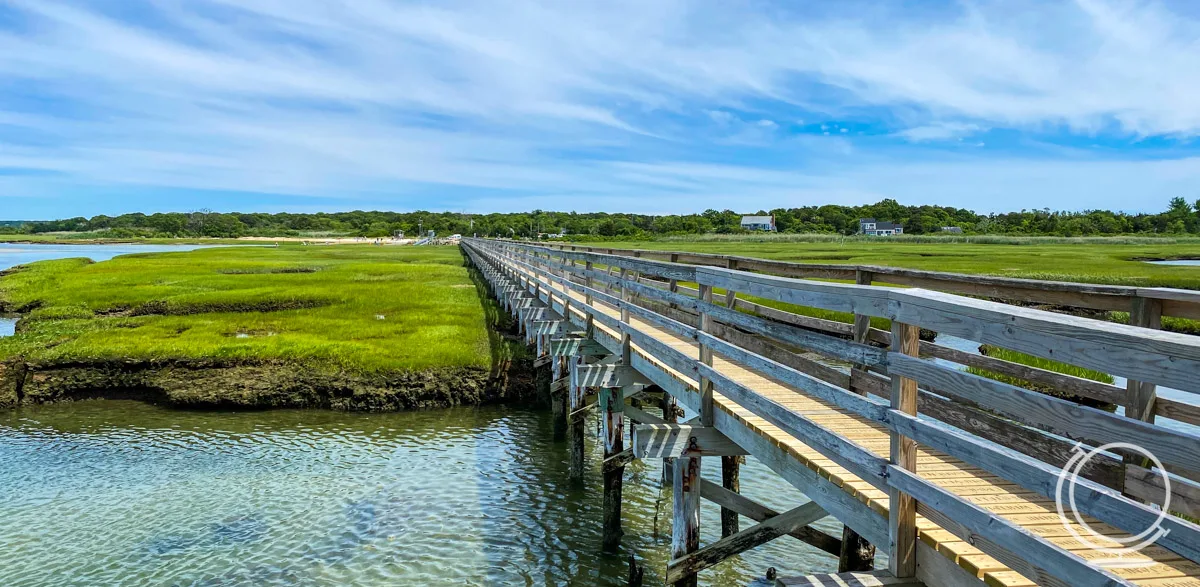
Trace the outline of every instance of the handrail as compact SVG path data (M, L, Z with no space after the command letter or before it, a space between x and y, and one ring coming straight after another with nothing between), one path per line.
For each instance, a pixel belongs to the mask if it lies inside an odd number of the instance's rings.
M955 293L1026 302L1041 303L1092 309L1129 311L1133 298L1144 298L1161 301L1163 315L1200 319L1200 291L1173 288L1126 286L1056 281L920 270L873 265L803 263L709 253L583 246L544 242L543 246L565 250L593 252L603 251L613 255L672 259L679 263L725 267L732 262L742 269L802 278L809 277L854 280L858 272L869 272L879 281L897 285L914 286Z
M1192 375L1200 372L1200 337L1154 330L1037 310L922 289L901 289L820 282L711 267L692 267L675 263L630 259L614 255L560 251L544 246L502 241L501 246L515 246L545 254L561 255L635 271L650 264L662 275L694 275L694 281L702 285L728 289L782 302L882 317L1046 358L1200 394L1200 379ZM724 308L701 300L706 312L720 312Z
M560 307L582 313L641 348L679 372L700 381L699 389L688 390L680 400L703 414L705 380L732 402L764 419L876 486L885 485L893 490L892 531L914 535L917 511L1022 573L1046 583L1124 585L1128 582L1005 520L988 521L988 511L918 476L913 440L1049 497L1055 496L1058 472L1053 466L944 423L916 417L917 382L932 383L1002 412L1044 410L1033 419L1056 429L1075 429L1085 440L1133 439L1187 468L1200 467L1200 458L1188 448L1200 444L1200 437L1082 407L917 359L916 327L922 327L1025 352L1200 393L1200 382L1189 381L1200 369L1200 338L1098 321L923 290L826 283L748 273L734 269L690 266L589 252L568 251L519 243L464 239L464 245L482 254L527 289L556 308L554 285L588 296L584 305L559 292ZM711 301L713 287L780 301L890 318L893 322L892 350L882 353L877 365L892 371L891 409L766 358L711 333L705 316L718 316L751 332L762 328L763 318L741 314ZM707 349L894 431L891 459L882 459L849 439L793 411L722 373L702 357ZM1131 533L1139 533L1158 518L1157 510L1082 478L1075 485L1081 511ZM1193 561L1200 560L1200 527L1169 515L1161 524L1170 531L1158 543ZM633 303L627 293L637 292L666 304L678 302L698 312L701 327L693 327ZM630 314L698 343L701 357L689 356L654 339L629 319ZM663 278L696 281L706 295L694 298L640 284L643 271ZM893 573L911 573L911 543L905 556L904 540L893 541ZM577 261L621 268L619 277L577 265ZM590 286L592 280L621 287L620 297ZM620 321L598 310L594 302L622 311ZM824 353L840 354L866 345L821 348ZM872 360L865 354L852 357L856 364ZM770 332L786 338L787 330Z

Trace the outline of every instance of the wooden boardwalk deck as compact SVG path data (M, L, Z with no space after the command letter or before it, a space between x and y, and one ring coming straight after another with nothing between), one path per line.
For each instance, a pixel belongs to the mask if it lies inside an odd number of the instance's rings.
M1096 552L1070 536L1056 510L1054 501L939 451L918 447L915 471L919 477L1029 531L1086 560L1103 565L1111 573L1140 586L1200 587L1200 566L1164 548L1154 547L1121 557L1119 564L1107 564L1104 553ZM884 425L807 394L794 387L722 355L715 350L711 367L723 376L849 440L881 458L887 459L892 435ZM713 397L714 408L783 451L794 461L794 465L809 468L864 504L886 525L888 514L888 494L785 431L722 395L717 383ZM918 539L929 547L925 552L935 552L988 585L1010 587L1035 586L1034 582L924 516L917 516ZM687 355L697 356L700 344L635 316L627 319L632 327L660 343ZM587 316L578 307L587 304L585 295L544 278L530 269L515 264L510 267L541 283L542 291L550 290L557 299L569 299L576 322ZM635 342L631 346L632 353L664 370L694 391L700 386L693 375L681 373ZM604 302L592 301L591 307L615 319L621 319L621 310ZM1128 534L1102 522L1084 517L1092 528L1115 536ZM619 341L622 334L597 322L594 328Z
M1075 540L1063 526L1053 501L937 451L918 449L918 475L1034 532L1087 559L1098 553ZM806 395L802 392L718 355L714 355L713 368L797 413L805 415L884 458L888 457L890 434L883 426ZM736 418L752 431L786 450L796 461L837 484L886 519L888 512L888 496L794 437L721 395L718 387L713 396L717 408ZM918 536L923 542L973 575L996 587L1026 587L1035 583L925 518L918 515ZM1179 587L1200 587L1200 566L1164 549L1156 548L1124 556L1129 565L1113 568L1113 572L1140 585ZM694 355L699 353L698 344L635 317L629 320L638 330L679 351ZM660 362L650 353L634 344L633 351L698 388L698 382ZM584 295L550 283L555 296L570 296L573 304L586 304ZM1085 517L1089 525L1101 532L1122 535L1120 530ZM620 310L594 300L592 306L615 318L620 318ZM597 324L611 336L619 340L620 334ZM1077 532L1086 536L1086 531L1076 525ZM527 270L521 270L531 277L537 277Z

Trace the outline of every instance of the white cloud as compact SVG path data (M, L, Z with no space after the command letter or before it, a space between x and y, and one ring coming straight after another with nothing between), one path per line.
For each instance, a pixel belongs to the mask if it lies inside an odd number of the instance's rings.
M597 207L648 206L644 194L660 199L665 212L732 197L765 201L795 193L871 197L907 194L922 201L913 175L888 170L920 168L937 142L967 138L994 127L1031 133L1060 128L1081 135L1200 136L1200 71L1193 56L1200 43L1200 20L1159 3L983 1L946 13L899 14L877 6L829 18L802 13L795 5L756 13L744 5L713 1L497 2L470 0L434 4L383 0L208 0L142 4L126 13L152 12L158 28L104 14L110 3L11 0L6 6L22 14L28 26L0 29L0 86L29 93L26 101L0 91L0 165L47 173L4 178L0 195L56 194L64 185L177 187L335 197L386 197L405 208L413 191L433 185L520 193L561 203L563 194L589 193ZM1090 181L1074 157L1037 169L1061 171L1057 192L1037 191L1043 206L1091 208L1094 194L1062 184L1071 180L1103 194L1120 194L1136 206L1159 207L1154 180L1142 177L1143 192L1111 173L1159 168L1135 161L1102 164L1106 185ZM832 120L847 114L902 122L895 135L914 143L907 151L866 152L849 136L836 143L791 140L774 120ZM622 161L765 160L773 154L775 170L747 164L746 185L702 173L691 177L629 167ZM1031 169L1025 159L985 159L988 149L974 149L975 160L935 164L955 177L987 177L1002 165ZM964 186L953 205L992 209L994 203ZM1006 186L1026 190L1018 172ZM732 148L770 150L733 156ZM1024 196L996 200L999 209Z
M948 140L953 139L962 140L963 137L985 130L975 124L946 122L911 128L895 133L899 136L913 142Z

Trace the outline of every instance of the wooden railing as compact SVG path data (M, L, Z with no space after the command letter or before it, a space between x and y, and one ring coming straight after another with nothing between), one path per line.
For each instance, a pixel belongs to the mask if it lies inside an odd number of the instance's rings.
M1120 311L1128 312L1130 325L1161 330L1163 316L1200 320L1200 291L1169 288L1122 286L1000 277L994 276L918 270L870 265L802 263L707 253L615 248L546 243L547 248L669 261L678 263L731 268L787 277L846 280L865 286L874 283L916 287L1015 303L1043 304L1068 309ZM938 358L1015 377L1098 402L1124 406L1130 416L1152 422L1156 414L1200 426L1200 407L1157 396L1153 384L1132 379L1121 387L980 355L973 355L925 341L921 346L921 355ZM808 328L853 336L862 343L867 340L890 344L888 332L870 329L866 316L857 315L853 325L790 313L742 299L736 299L736 308ZM683 287L678 290L693 294L694 289Z
M638 368L631 344L674 370L698 380L698 391L678 388L671 393L709 425L713 424L712 390L772 424L891 496L888 523L884 533L852 510L830 511L878 542L886 535L894 574L911 577L914 565L915 517L918 512L1021 573L1047 585L1119 585L1127 582L922 477L916 469L915 444L931 447L1054 500L1062 465L1070 458L1074 440L1094 447L1116 442L1133 443L1155 455L1170 472L1173 511L1196 516L1200 508L1200 460L1200 435L1074 403L919 357L925 354L956 363L976 360L917 341L917 331L924 329L1200 395L1200 337L1092 320L933 291L811 281L751 272L778 268L777 263L735 257L734 268L712 266L713 257L669 252L673 260L703 259L703 265L648 259L649 254L621 255L469 238L463 244L474 261L507 273L575 325L599 324L620 334L623 361ZM1161 519L1158 510L1140 500L1162 501L1162 471L1117 450L1094 460L1074 486L1078 510L1134 535L1157 523L1168 531L1157 543L1192 561L1200 561L1200 527L1172 515ZM893 433L887 460L712 368L713 352L813 397L882 425ZM755 314L765 306L741 304L738 295L891 320L891 333L862 334L849 339L818 329L786 312ZM1079 290L1050 289L1039 294L1027 280L1021 280L1029 302L1064 296L1099 306L1103 296L1114 296L1110 286L1084 286ZM699 356L685 354L632 325L631 316L699 344ZM1163 294L1162 309L1185 308L1194 301ZM810 357L811 353L857 366L848 373ZM586 296L586 304L549 290L554 286ZM621 310L620 320L597 309L598 303ZM1178 414L1195 415L1195 405L1179 401ZM1100 388L1075 382L1071 390L1096 393ZM697 283L696 295L687 295L679 282ZM714 302L713 290L727 291L723 304ZM821 277L847 278L837 267ZM1134 288L1133 297L1157 290ZM1040 374L1032 371L1021 373L1030 381ZM871 343L888 341L889 350ZM1007 368L988 361L988 369ZM1200 316L1183 310L1174 315Z

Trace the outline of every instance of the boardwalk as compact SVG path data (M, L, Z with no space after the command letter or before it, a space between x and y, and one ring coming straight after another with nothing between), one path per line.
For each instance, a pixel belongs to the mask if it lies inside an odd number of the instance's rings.
M1193 562L1200 543L1196 527L1171 517L1172 539L1121 557L1123 564L1102 566L1096 562L1113 556L1071 536L1092 536L1078 524L1066 527L1057 512L1045 468L1034 468L1033 473L1006 466L1004 449L975 443L969 435L941 429L915 445L900 433L928 432L921 420L901 419L903 429L888 420L916 411L917 393L914 380L949 377L942 385L967 384L980 387L980 382L932 372L924 360L888 361L873 346L790 331L784 337L856 359L863 372L904 365L906 377L872 390L879 395L910 396L911 409L847 392L711 335L714 321L779 334L779 325L748 324L712 302L712 288L701 283L698 299L680 300L678 281L697 282L696 271L643 261L618 259L590 253L571 254L546 249L470 241L467 249L498 287L508 287L555 313L574 332L591 325L590 337L622 359L618 362L658 386L745 452L754 456L805 492L827 514L834 515L864 539L890 551L894 576L914 576L930 585L1118 584L1200 586L1200 566ZM813 285L802 290L809 301L895 312L885 288ZM1141 531L1152 510L1124 498L1111 496L1130 511L1112 514L1108 505L1095 507L1126 530L1085 515L1089 527L1114 537ZM630 302L636 294L700 309L697 329ZM1185 337L1155 333L1150 343L1187 355L1197 348ZM740 288L768 298L779 282L748 273ZM660 296L633 277L633 271L676 280ZM915 356L916 328L895 321L893 338L912 337L912 349L894 348L896 352ZM996 311L993 306L953 296L932 296L933 301ZM1168 436L1200 453L1195 436L1172 432ZM681 562L699 547L681 538L677 553ZM1061 332L1077 322L1031 315L1031 319L1047 320ZM903 554L905 523L915 528L915 543ZM916 513L891 515L892 502L905 509L906 497ZM705 421L705 386L711 386L711 422ZM551 338L562 339L562 333L544 335L538 342L548 352ZM1108 432L1087 431L1095 442L1110 440ZM1134 433L1154 431L1155 426L1137 421ZM915 480L897 488L905 477L897 468L910 471ZM962 453L953 456L932 447L942 444ZM983 385L979 394L1012 391ZM1100 328L1092 323L1078 332L1082 337ZM806 584L797 579L780 579L781 584ZM793 288L779 297L798 298ZM1050 411L1064 406L1036 404ZM1121 437L1121 429L1114 426L1111 437ZM716 276L731 286L730 275ZM921 319L946 322L939 315ZM676 515L689 513L677 503Z

